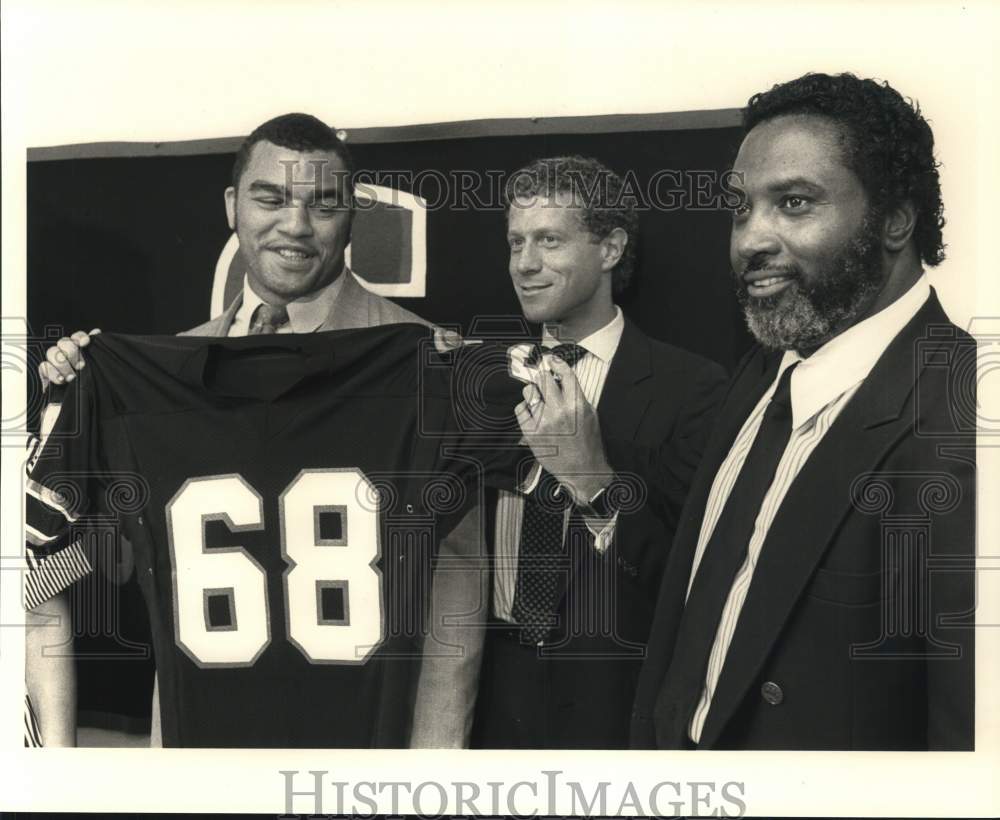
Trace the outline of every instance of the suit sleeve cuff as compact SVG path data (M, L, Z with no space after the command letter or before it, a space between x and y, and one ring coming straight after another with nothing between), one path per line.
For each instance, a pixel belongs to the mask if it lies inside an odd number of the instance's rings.
M600 554L605 553L612 541L619 511L610 504L607 497L606 488L602 488L585 504L577 505L582 515L585 524L595 538L594 549Z

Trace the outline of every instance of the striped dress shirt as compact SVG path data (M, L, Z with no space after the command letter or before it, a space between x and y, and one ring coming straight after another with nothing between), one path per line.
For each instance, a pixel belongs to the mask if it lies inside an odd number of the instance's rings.
M30 549L26 550L26 571L23 592L23 605L26 610L33 610L90 573L92 568L85 549L78 539L54 555L37 558ZM45 440L52 428L58 415L59 405L50 403L43 412L39 438L31 437L28 442L28 453L26 468L29 474L38 458ZM29 697L26 692L24 708L24 744L29 747L42 747L40 727ZM29 545L38 540L37 536L26 533Z
M791 379L792 432L760 510L748 546L747 557L737 573L725 603L709 658L703 690L689 724L689 736L695 743L699 741L754 572L769 529L789 488L803 466L893 339L919 310L931 293L925 274L920 279L902 296L886 308L836 336L805 360L792 350L784 354L774 381L748 417L716 474L705 509L688 587L689 594L707 545L762 422L764 412L783 372L794 363L800 362Z
M495 617L513 623L512 610L517 577L517 562L524 505L524 495L500 490L496 513L493 609ZM615 319L578 343L588 352L574 365L574 373L588 402L596 407L600 399L613 356L617 350L624 327L624 320L621 310L616 306ZM568 340L556 339L545 331L541 343L543 347L550 348ZM524 487L528 491L537 481L540 471L536 466ZM610 539L602 536L596 538L595 547L600 550L605 548ZM563 530L564 538L572 508L568 507L564 514ZM613 529L609 527L606 531L609 537Z
M32 610L44 603L90 573L92 568L85 550L79 540L73 543L56 554L42 559L36 558L28 551L26 557L27 569L24 586L24 606L26 610ZM26 691L24 707L24 746L29 747L42 747L40 726L29 696Z
M26 610L33 610L93 571L83 545L77 540L56 554L42 559L34 557L29 550L26 556L27 569L24 586L24 606ZM29 747L42 747L40 726L28 693L25 693L24 714L24 746Z

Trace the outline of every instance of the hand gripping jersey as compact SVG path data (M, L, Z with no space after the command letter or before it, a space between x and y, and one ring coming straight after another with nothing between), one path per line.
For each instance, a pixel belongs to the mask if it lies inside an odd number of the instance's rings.
M431 562L442 516L459 513L468 488L478 482L514 486L515 465L526 457L499 428L510 428L521 385L504 376L492 391L478 392L470 429L452 398L459 366L435 358L426 328L411 324L359 330L227 339L98 335L88 349L88 364L65 397L59 417L28 480L28 545L52 553L71 541L84 516L115 515L136 549L136 567L150 616L158 671L164 745L224 747L397 747L406 745L430 584ZM494 362L472 366L472 386L497 369Z

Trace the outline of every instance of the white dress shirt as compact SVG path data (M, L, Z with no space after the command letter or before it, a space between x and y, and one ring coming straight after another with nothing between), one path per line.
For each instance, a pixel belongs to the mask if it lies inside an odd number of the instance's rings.
M524 506L524 495L500 490L496 514L494 590L493 599L494 615L503 620L512 621L511 613L515 592L517 573L517 560ZM617 305L615 317L607 324L577 343L587 351L574 365L574 373L588 402L596 407L600 399L612 359L618 348L624 327L624 317ZM555 338L545 330L540 344L547 349L569 340ZM523 487L528 492L537 482L541 471L536 468ZM609 539L598 536L594 545L599 550L605 549ZM567 509L564 515L563 531L564 538L571 510Z
M689 737L698 743L737 623L768 531L788 490L801 468L892 341L919 310L929 296L931 290L925 274L902 296L886 308L834 337L805 360L792 350L785 353L774 381L745 422L715 477L705 510L688 587L688 594L710 538L761 424L765 410L783 372L794 363L800 362L791 378L792 431L756 520L745 561L737 573L725 604L709 658L703 692L689 724Z
M345 276L351 275L346 266L337 278L327 286L287 304L289 322L279 327L276 332L281 334L314 332L326 321L342 288ZM231 337L247 336L254 312L264 301L253 289L245 275L243 289L243 300L235 315L227 335Z

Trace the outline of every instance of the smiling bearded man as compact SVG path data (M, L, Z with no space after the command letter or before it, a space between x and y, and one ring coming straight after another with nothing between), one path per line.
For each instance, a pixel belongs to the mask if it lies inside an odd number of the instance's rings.
M683 512L664 578L632 717L632 746L688 749L965 750L974 748L974 583L975 424L960 411L976 406L975 383L962 388L961 372L975 360L975 343L948 320L923 270L943 260L942 207L931 129L918 110L888 85L845 75L810 74L752 97L744 115L745 135L733 169L742 196L733 214L731 261L747 323L759 343L738 366ZM663 455L609 440L607 458L614 469L640 472L659 495L669 492L672 480ZM932 571L943 560L950 572Z
M814 281L805 281L798 266L775 267L763 256L754 257L736 277L736 294L750 332L764 346L775 349L795 349L801 352L814 350L834 335L835 328L851 323L884 285L880 264L879 229L881 217L870 208L855 236L844 249L821 266ZM777 287L786 283L787 287L767 295L758 295L753 291ZM753 273L764 277L755 281L755 287L744 286Z

